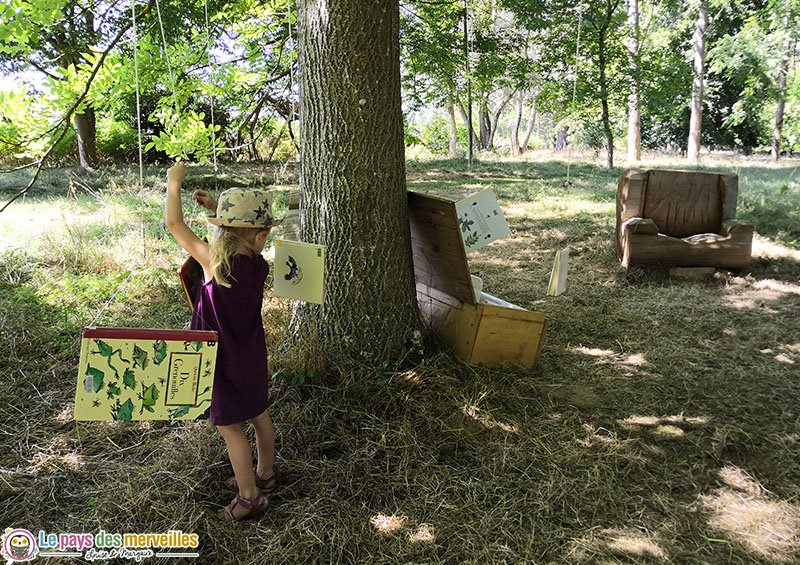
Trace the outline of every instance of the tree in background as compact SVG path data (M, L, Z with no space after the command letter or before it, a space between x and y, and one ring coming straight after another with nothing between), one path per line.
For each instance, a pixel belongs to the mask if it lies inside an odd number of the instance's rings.
M629 91L628 100L627 158L628 162L638 162L641 157L641 138L640 125L641 121L639 75L639 54L641 49L639 7L639 0L627 0L628 52Z
M302 70L300 113L301 135L301 239L327 246L326 293L323 305L300 304L295 311L293 325L307 346L320 345L325 359L355 359L373 363L393 357L412 337L421 324L416 299L407 204L400 83L399 8L398 0L383 0L366 3L356 0L343 0L333 3L302 0L298 3L300 65Z
M776 13L783 12L783 17L778 20L783 23L776 31L783 35L780 64L778 71L776 99L777 98L774 121L771 155L774 162L780 159L782 139L790 61L796 44L798 26L797 22L798 10L797 2L792 0L786 0L777 7Z
M687 159L692 163L698 163L700 149L702 121L703 86L705 74L706 40L706 34L708 27L708 13L707 0L697 0L697 17L693 42L694 57L693 62L693 75L691 105L691 114L687 150Z

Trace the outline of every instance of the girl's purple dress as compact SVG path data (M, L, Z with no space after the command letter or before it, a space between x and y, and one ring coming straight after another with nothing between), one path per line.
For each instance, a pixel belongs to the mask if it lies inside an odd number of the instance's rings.
M219 285L214 280L202 283L198 289L190 328L218 331L219 341L209 420L215 425L228 425L242 422L257 416L268 408L268 386L269 378L265 337L261 312L264 285L270 267L260 254L253 256L238 254L231 258L231 274L227 278L231 285L230 289Z

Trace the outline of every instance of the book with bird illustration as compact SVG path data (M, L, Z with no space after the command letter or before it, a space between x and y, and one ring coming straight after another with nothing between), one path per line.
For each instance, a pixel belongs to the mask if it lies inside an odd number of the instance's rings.
M74 414L75 420L162 420L195 419L206 411L210 406L217 351L217 333L212 331L115 328L85 328L83 333L77 382Z
M273 292L275 296L321 304L324 296L324 284L325 246L282 239L277 239L275 245Z

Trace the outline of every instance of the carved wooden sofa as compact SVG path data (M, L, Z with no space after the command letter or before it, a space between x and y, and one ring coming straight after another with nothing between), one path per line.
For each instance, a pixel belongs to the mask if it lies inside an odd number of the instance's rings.
M750 262L753 228L749 222L735 219L738 190L738 175L729 174L671 170L632 169L622 173L617 190L615 244L617 256L624 268L632 264L662 264L672 266L701 266L733 268L745 268Z

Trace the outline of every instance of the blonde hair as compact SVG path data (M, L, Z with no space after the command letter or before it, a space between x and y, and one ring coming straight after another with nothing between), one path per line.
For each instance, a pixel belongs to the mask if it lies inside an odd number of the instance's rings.
M237 227L215 226L209 244L211 255L211 269L213 278L220 286L231 288L231 283L227 280L231 273L231 259L244 248L251 256L261 252L254 247L255 236L262 231L269 233L270 227Z

